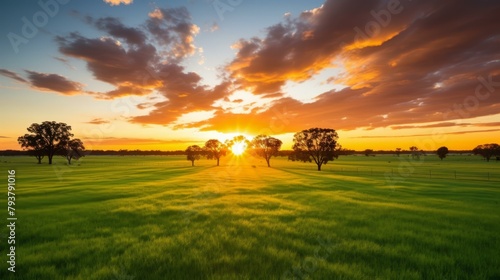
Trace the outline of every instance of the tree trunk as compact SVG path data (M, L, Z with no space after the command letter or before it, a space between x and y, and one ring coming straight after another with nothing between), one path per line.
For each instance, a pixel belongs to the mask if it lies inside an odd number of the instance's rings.
M266 159L267 165L269 168L270 166L270 159Z
M42 164L41 163L42 158L41 157L37 157L38 163L38 164Z
M318 169L316 170L321 171L321 164L317 164L318 168Z
M192 166L194 166L194 160L192 160Z
M69 157L67 158L68 162L68 165L71 165L71 159L73 158Z
M48 155L49 164L52 164L52 160L53 156L52 155Z
M219 158L217 158L217 166L219 166Z

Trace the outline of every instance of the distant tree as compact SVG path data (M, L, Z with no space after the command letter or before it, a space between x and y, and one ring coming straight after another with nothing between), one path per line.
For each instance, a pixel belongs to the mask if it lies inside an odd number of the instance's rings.
M365 156L367 156L367 157L371 155L372 153L373 155L373 150L371 149L366 149L364 152Z
M200 159L203 152L203 149L197 145L194 145L187 147L186 151L187 159L188 160L192 162L192 166L194 166L194 163L195 161Z
M61 155L66 158L67 162L68 160L68 165L71 165L71 160L74 159L78 160L79 158L84 157L85 148L82 141L80 139L76 138L72 139L67 142L63 144L63 148L61 150Z
M440 147L436 152L440 159L442 160L446 157L449 152L448 148L444 146L442 147Z
M210 139L205 143L205 147L207 159L216 159L217 161L217 166L219 166L219 162L221 157L226 155L227 151L227 146L222 143L218 140L214 139Z
M497 143L493 143L491 144L485 144L479 145L475 148L473 149L473 153L476 155L480 155L484 158L489 162L490 158L493 156L500 156L500 147Z
M308 162L314 161L318 167L318 171L321 171L321 166L329 161L333 161L338 154L336 150L338 135L334 129L316 128L309 128L311 129L304 130L295 134L293 139L294 143L293 148L294 152L293 159Z
M18 138L19 143L23 149L28 149L28 154L35 157L38 161L38 164L41 164L41 160L44 158L45 154L45 149L43 139L39 136L35 135L25 134L25 135Z
M277 156L282 144L281 140L265 135L257 135L251 142L251 146L254 153L258 156L263 157L266 161L269 168L270 166L270 160L272 156Z
M398 157L400 156L402 149L400 148L396 148L395 152Z
M412 145L409 149L411 152L412 158L414 158L415 160L415 158L419 159L420 157L420 152L418 148L419 147L413 146Z
M43 150L43 154L47 156L50 164L52 164L52 159L54 155L60 153L73 135L71 132L71 127L64 123L46 121L38 125L35 123L26 129L32 134L26 134L18 138L18 141L22 147L38 152Z

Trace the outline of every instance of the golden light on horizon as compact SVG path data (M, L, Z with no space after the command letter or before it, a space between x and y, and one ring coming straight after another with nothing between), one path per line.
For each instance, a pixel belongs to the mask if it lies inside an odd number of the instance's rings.
M232 145L231 150L234 155L238 156L242 155L245 151L247 147L247 144L244 142L237 142Z

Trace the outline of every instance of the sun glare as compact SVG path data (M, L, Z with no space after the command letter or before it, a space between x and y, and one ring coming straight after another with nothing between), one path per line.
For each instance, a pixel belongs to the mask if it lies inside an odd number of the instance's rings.
M231 148L233 154L238 156L243 154L245 151L247 147L247 144L243 142L237 142L233 144Z

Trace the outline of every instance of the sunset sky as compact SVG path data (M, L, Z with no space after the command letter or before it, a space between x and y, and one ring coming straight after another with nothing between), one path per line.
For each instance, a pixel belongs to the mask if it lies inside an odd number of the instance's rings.
M500 142L500 0L446 1L276 0L272 1L228 0L144 1L135 0L75 1L64 0L18 1L1 1L0 48L0 149L20 149L17 140L30 124L51 121L64 122L72 126L75 137L82 139L87 149L153 149L166 150L183 149L192 144L201 145L210 138L225 140L241 133L250 139L257 134L267 134L283 140L283 149L291 149L293 133L313 127L333 128L338 131L340 144L345 148L358 150L407 148L414 145L425 150L434 150L443 145L451 149L471 149L479 144Z

